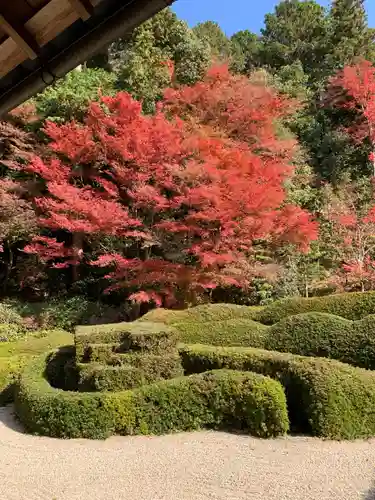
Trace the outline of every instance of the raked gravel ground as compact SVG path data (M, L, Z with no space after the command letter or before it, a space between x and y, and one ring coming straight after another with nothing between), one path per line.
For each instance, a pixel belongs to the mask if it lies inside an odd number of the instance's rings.
M348 442L334 442L302 437L293 437L271 440L261 440L250 437L217 432L184 433L159 437L114 437L104 441L72 440L65 441L23 434L12 416L12 408L0 408L0 500L7 500L313 500L375 500L375 489L370 493L375 484L375 440Z

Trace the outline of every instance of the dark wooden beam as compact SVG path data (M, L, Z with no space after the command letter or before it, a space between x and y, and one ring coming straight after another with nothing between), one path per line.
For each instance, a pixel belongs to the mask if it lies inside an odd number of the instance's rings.
M82 20L86 21L93 13L93 6L90 1L91 0L69 0L69 1L73 8L81 18Z
M21 23L11 20L6 16L0 12L0 26L5 33L14 40L14 41L27 55L31 59L35 59L38 55L40 48L38 44L34 38Z

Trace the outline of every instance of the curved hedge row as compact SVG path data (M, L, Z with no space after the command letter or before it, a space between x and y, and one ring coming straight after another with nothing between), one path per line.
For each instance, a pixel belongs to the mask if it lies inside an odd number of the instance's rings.
M347 363L372 370L375 369L375 314L358 321L350 321L341 317L325 313L303 313L282 320L271 327L263 345L267 349L282 352L287 352L305 356L315 356L335 359Z
M201 323L197 322L185 322L177 323L173 326L179 334L179 339L182 343L189 344L201 343L206 344L228 346L240 346L263 347L269 327L252 320L243 318L234 319Z
M78 393L65 391L51 387L44 375L47 360L50 354L35 358L25 369L18 380L15 401L15 409L20 420L29 432L55 437L74 438L104 438L112 434L159 434L174 431L186 431L203 427L237 429L261 437L276 436L287 432L289 425L285 396L281 383L258 374L222 370L173 379L142 387L133 391L93 393Z
M142 322L144 321L158 323L164 323L170 325L174 325L178 323L195 322L193 323L239 319L247 319L252 320L263 309L260 307L253 307L230 304L218 303L216 304L205 304L182 310L171 310L160 308L151 310L136 322Z
M323 312L343 317L350 320L360 320L367 316L375 313L375 292L371 292L363 293L359 292L357 293L346 293L322 297L302 298L298 297L285 299L277 301L267 306L258 312L253 319L265 324L270 325L278 322L286 317L302 313L313 312Z
M235 348L223 348L198 345L196 346L185 346L179 350L186 373L197 373L209 370L228 369L256 372L279 380L285 388L288 404L289 415L292 429L301 432L307 432L316 436L334 439L351 439L375 436L375 373L359 368L355 368L337 361L319 358L309 358L257 349Z
M60 330L45 331L38 332L28 336L18 341L8 342L0 342L0 406L10 403L13 399L13 385L15 380L22 368L27 362L31 358L56 347L62 345L72 342L72 334Z

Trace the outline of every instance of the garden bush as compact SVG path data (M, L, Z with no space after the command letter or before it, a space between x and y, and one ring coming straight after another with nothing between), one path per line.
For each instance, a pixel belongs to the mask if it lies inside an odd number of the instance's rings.
M90 355L91 346L97 343L102 344L113 344L121 351L133 350L146 351L162 354L175 348L177 340L177 334L173 329L166 325L159 323L139 322L130 323L124 322L111 324L90 326L80 326L76 328L75 341L77 356L77 361L86 361Z
M285 299L277 301L265 307L254 316L256 320L268 325L274 324L287 317L301 313L312 312L323 312L343 317L352 320L360 320L367 316L375 313L375 292L368 292L364 293L357 292L353 293L346 293L322 297L302 298L298 297Z
M57 300L58 299L51 300L44 302L25 302L13 299L3 303L6 307L5 312L12 311L14 321L2 321L1 308L0 309L0 322L10 322L20 324L31 322L38 328L60 328L69 331L73 331L76 325L99 324L123 321L127 319L131 313L134 306L124 305L116 307L98 302L90 301L82 296L75 296Z
M13 306L9 303L2 302L4 303L0 303L0 324L8 324L17 325L20 327L24 326L23 325L23 318Z
M130 389L153 382L164 379L174 378L183 375L182 365L177 351L176 354L159 355L126 353L122 354L115 354L108 360L109 366L97 363L80 363L77 365L78 371L78 389L82 391L116 391Z
M193 322L198 323L236 319L253 319L259 312L263 308L243 306L232 304L226 304L218 303L216 304L205 304L182 310L171 310L160 308L151 310L137 321L141 322L145 321L149 322L162 323L173 325L177 323L182 323Z
M375 436L375 373L359 368L352 367L334 360L319 358L311 358L251 348L226 348L196 345L181 347L180 352L186 374L204 372L208 370L227 369L256 372L279 380L285 388L291 425L294 430L332 439L351 439Z
M72 335L63 331L56 330L51 332L45 331L36 333L16 342L12 342L0 343L0 406L11 402L13 397L13 384L21 369L29 359L58 346L68 344L72 342Z
M26 334L26 329L20 325L16 324L6 323L0 323L0 342L6 342L18 340L25 336Z
M48 436L70 438L104 438L112 434L159 434L174 431L186 431L204 427L238 429L261 437L276 436L288 431L288 419L285 396L281 385L276 381L258 374L221 370L163 381L131 391L94 393L69 392L54 388L47 381L45 371L48 354L37 358L27 365L21 375L17 384L15 407L17 415L28 431Z
M269 327L249 319L243 318L206 322L189 321L174 324L173 326L178 332L180 341L187 344L193 344L198 343L215 345L230 346L264 347L265 340Z
M288 352L306 356L316 356L336 359L354 365L369 369L375 369L375 314L358 321L350 321L338 316L325 313L303 313L282 320L271 327L264 343L266 349L284 352Z

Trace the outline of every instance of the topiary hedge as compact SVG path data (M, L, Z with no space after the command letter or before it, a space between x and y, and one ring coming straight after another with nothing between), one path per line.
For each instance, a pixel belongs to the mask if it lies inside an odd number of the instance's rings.
M45 331L36 333L16 342L12 342L0 343L0 406L4 405L12 401L13 397L13 388L14 382L20 371L27 361L34 356L39 355L44 352L61 345L72 343L72 335L66 332L59 330L52 331Z
M157 381L182 376L183 372L180 358L177 351L175 354L160 355L127 353L115 354L110 357L107 361L110 366L97 363L80 363L77 365L78 371L78 389L81 391L116 391L130 389Z
M297 297L280 300L267 306L257 313L254 319L268 325L271 325L278 322L286 317L302 313L313 312L323 312L343 317L350 320L360 320L367 316L375 313L375 292L369 292L363 293L360 292L356 293L346 293L322 297L302 298Z
M180 352L186 373L204 372L208 370L227 369L256 372L275 378L283 384L286 392L290 420L292 428L300 432L307 432L317 436L333 439L351 439L375 436L375 373L359 368L355 368L337 361L320 358L309 358L257 349L235 348L223 348L197 345L182 347Z
M284 352L288 352L306 356L316 356L336 359L350 364L369 369L375 369L375 315L371 315L360 321L350 321L338 316L325 313L303 313L282 320L271 327L264 343L266 349Z
M112 344L121 351L132 350L146 351L156 353L164 353L175 348L177 340L177 336L175 330L161 323L138 322L130 323L119 323L91 326L80 326L76 327L75 341L77 356L77 361L86 361L90 354L91 346L97 343L102 344Z
M182 343L191 344L199 343L215 345L232 346L263 347L269 327L249 319L243 318L233 319L200 323L201 322L185 322L177 323L173 326L177 331L179 335L179 339Z
M174 431L186 431L203 427L236 429L262 437L275 436L286 433L288 429L288 419L285 395L281 386L278 382L258 374L236 372L224 370L177 378L142 387L133 391L93 393L75 393L53 388L48 382L45 376L46 361L49 355L44 355L33 360L22 373L17 384L15 407L17 415L28 431L53 437L76 438L104 438L112 434L159 434Z
M237 319L247 319L252 320L259 313L262 308L237 305L233 304L205 304L182 310L171 310L160 308L151 310L137 321L140 322L147 321L145 322L163 323L171 325L178 323L184 323L191 322L198 323Z

